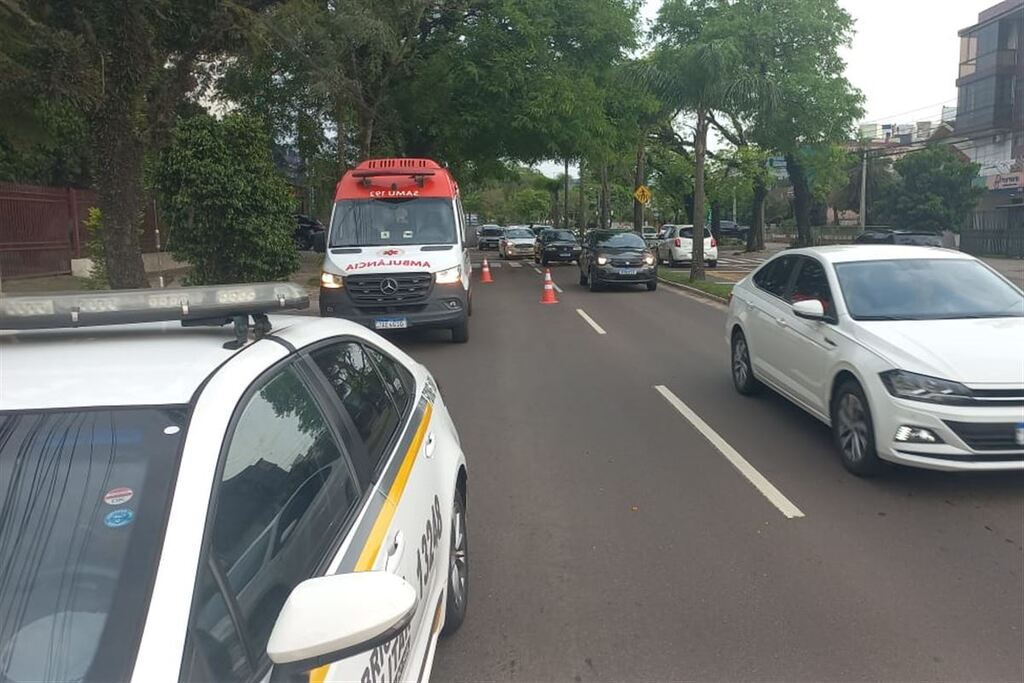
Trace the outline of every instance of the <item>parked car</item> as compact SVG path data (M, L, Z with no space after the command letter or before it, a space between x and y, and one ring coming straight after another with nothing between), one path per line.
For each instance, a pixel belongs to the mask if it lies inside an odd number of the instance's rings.
M505 228L497 225L485 225L481 227L478 240L478 247L481 251L491 249L498 249L501 238L505 235Z
M536 237L532 230L525 228L508 228L499 242L499 256L504 259L520 257L532 257L535 252Z
M749 226L740 225L734 221L730 220L721 220L719 228L719 238L729 238L742 240L746 240L748 234L750 229Z
M537 241L534 256L534 261L542 265L546 265L550 262L555 261L570 262L578 259L582 248L578 240L572 231L561 229L547 229L542 232Z
M958 252L927 247L842 245L784 251L733 288L726 331L731 350L732 379L738 392L750 395L762 384L775 390L832 428L843 466L861 476L876 473L884 461L937 470L1024 470L1024 296L1020 289L977 258Z
M664 227L668 229L658 247L657 255L659 262L674 266L690 262L692 258L693 242L693 225L673 225ZM709 228L704 228L705 237L703 250L705 263L712 268L717 267L718 257L718 250L717 243Z
M590 291L597 291L603 286L609 284L645 284L650 292L657 288L657 264L655 256L637 233L632 232L605 230L592 230L587 233L578 262L580 270L579 281L581 286L589 286Z
M318 241L323 241L325 233L325 226L318 220L310 216L301 214L295 214L296 223L293 234L293 240L297 249L304 251L313 250Z
M923 231L897 230L888 229L872 229L862 233L853 240L858 244L889 244L921 246L943 247L942 236L933 232Z

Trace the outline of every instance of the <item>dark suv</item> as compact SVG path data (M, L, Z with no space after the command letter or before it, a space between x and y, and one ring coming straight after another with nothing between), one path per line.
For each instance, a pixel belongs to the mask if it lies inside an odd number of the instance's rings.
M485 225L481 227L478 240L478 248L481 250L493 249L497 250L501 239L505 236L505 229L496 225Z
M553 261L570 262L578 260L581 250L581 246L574 233L568 230L550 228L542 231L538 237L534 259L538 264L545 265Z

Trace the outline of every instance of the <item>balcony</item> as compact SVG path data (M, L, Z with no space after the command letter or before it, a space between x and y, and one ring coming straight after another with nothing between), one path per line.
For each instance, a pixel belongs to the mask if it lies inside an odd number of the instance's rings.
M978 74L983 75L1005 71L1013 72L1018 62L1018 51L1014 49L1005 49L986 53L960 63L959 80Z

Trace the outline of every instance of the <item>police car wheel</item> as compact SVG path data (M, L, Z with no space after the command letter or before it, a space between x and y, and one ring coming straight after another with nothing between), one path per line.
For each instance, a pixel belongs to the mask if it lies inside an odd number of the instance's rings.
M447 636L457 631L464 621L467 610L469 585L468 542L465 502L462 492L457 492L453 502L450 540L449 565L446 593L446 612L442 635Z

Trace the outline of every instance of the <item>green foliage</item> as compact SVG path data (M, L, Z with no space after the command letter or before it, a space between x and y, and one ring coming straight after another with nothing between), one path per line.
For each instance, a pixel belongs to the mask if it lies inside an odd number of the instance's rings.
M801 150L800 157L802 163L808 176L809 186L812 197L819 202L826 202L839 190L849 182L851 169L859 166L857 158L839 145L832 144L807 147Z
M213 284L284 279L298 268L298 258L292 241L294 201L287 185L273 167L265 126L261 121L241 114L230 114L220 121L204 116L179 121L171 144L159 161L156 178L164 205L164 214L171 228L169 246L175 258L191 264L190 284Z
M85 226L87 239L86 246L86 254L93 263L85 286L90 289L103 289L108 286L103 239L102 213L98 207L91 207L88 211Z
M899 177L881 200L885 215L895 228L934 231L952 230L959 232L985 191L974 185L980 166L963 160L953 149L947 146L933 146L911 153L895 162L893 166Z
M513 198L513 214L516 221L526 223L547 220L551 206L550 193L537 189L527 188L518 191Z

